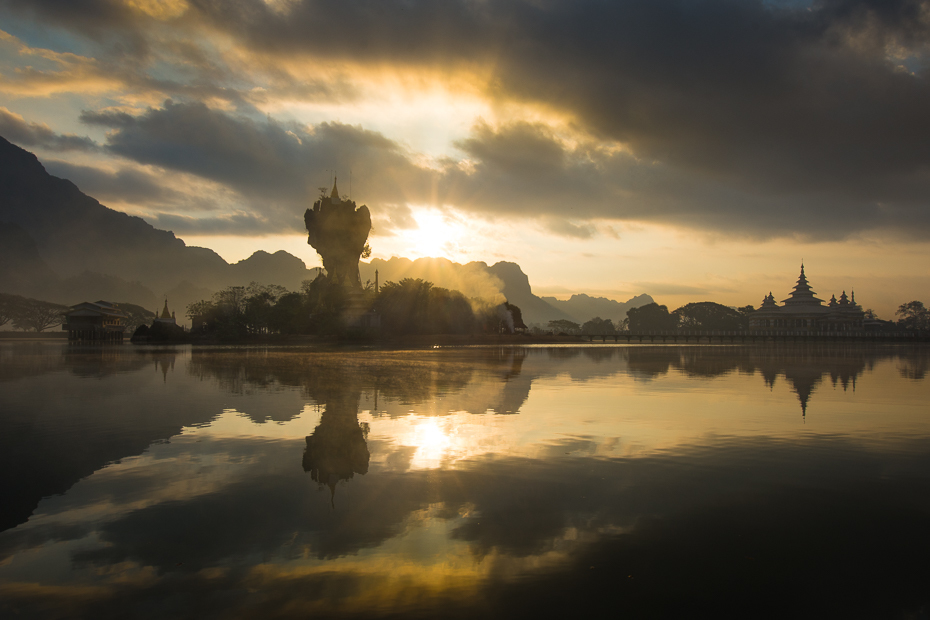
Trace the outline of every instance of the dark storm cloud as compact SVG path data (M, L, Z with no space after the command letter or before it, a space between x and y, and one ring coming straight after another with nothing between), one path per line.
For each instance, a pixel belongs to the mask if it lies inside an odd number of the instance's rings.
M15 14L28 16L43 23L57 26L83 34L97 41L113 44L124 52L137 54L146 52L145 38L142 31L143 25L140 13L131 9L123 0L0 0L0 8L5 8Z
M277 12L257 0L246 0L234 4L194 0L200 15L254 48L269 52L424 66L494 63L493 95L539 103L574 114L583 128L599 138L626 142L639 160L658 161L670 167L671 185L691 184L685 191L699 194L694 204L669 207L660 188L643 196L643 210L662 220L680 207L686 224L711 227L735 218L729 227L758 232L771 229L833 235L833 224L846 233L915 217L923 229L927 224L930 154L930 95L925 70L913 75L897 67L899 59L886 57L893 50L906 66L920 63L926 53L930 20L927 1L828 1L806 6L728 0L632 2L400 2L291 3L287 11ZM619 202L602 203L578 215L629 215ZM771 217L786 205L789 213L814 213L812 225ZM709 203L719 217L703 216ZM477 144L464 143L474 153Z
M204 222L169 215L164 223L178 230L250 234L256 231L301 230L300 213L330 181L328 170L341 170L341 193L348 192L346 173L352 167L356 193L377 212L382 204L388 216L380 225L385 231L412 226L408 204L448 204L487 215L516 215L540 217L547 230L567 237L589 238L595 229L583 221L589 218L614 218L653 221L746 234L776 236L802 232L812 237L841 237L865 228L905 228L917 236L930 229L930 214L912 199L878 204L864 197L802 191L778 194L752 191L699 173L655 161L645 161L624 150L609 150L595 143L566 145L544 125L518 122L495 129L480 122L468 138L456 144L470 162L467 167L450 158L435 169L422 168L402 146L379 133L339 123L323 123L313 127L229 114L198 103L168 103L136 117L122 112L84 112L83 122L110 128L105 149L140 163L193 174L229 187L246 198L254 217L226 217Z
M55 132L47 125L39 123L25 121L22 117L0 106L0 134L12 142L25 147L39 147L57 151L92 151L97 149L98 145L90 138L71 134L59 134Z
M429 173L415 166L399 145L378 133L339 123L324 123L309 129L303 125L278 123L270 119L255 120L244 116L233 116L198 103L168 103L162 108L149 110L143 115L134 117L124 113L86 112L81 117L84 122L111 128L106 147L112 153L143 163L192 174L220 183L237 191L249 200L257 215L273 222L265 227L301 229L299 214L316 199L320 187L329 186L330 174L324 171L335 169L343 174L340 193L347 193L349 168L366 185L376 189L376 196L381 201L403 203L412 197L424 195L430 184Z
M790 235L831 239L881 227L922 236L930 229L930 97L926 65L930 48L930 3L925 0L826 0L814 3L701 0L530 2L474 2L470 0L300 1L271 5L260 0L191 0L189 10L170 19L185 32L225 32L264 58L351 61L383 67L489 71L487 94L501 100L539 104L570 117L590 144L564 145L546 126L522 123L493 128L482 123L456 146L476 164L472 175L449 164L440 172L421 170L399 145L377 134L334 123L308 130L262 119L229 116L195 104L174 104L136 118L88 113L86 119L117 129L108 146L116 154L214 179L258 201L263 216L282 205L305 204L321 181L308 178L323 169L364 169L365 195L388 204L441 201L490 214L547 215L544 225L561 234L586 236L591 230L579 221L597 217L656 221L757 236ZM140 39L136 49L166 45L147 33L154 20L113 0L8 2L3 4L100 39L104 31ZM245 99L258 102L271 95L220 86L235 75L196 46L173 43L196 71L190 82L138 78L150 87L192 98L218 97L233 102L241 112L255 113ZM295 96L335 100L359 96L352 84L320 81L288 86L283 72L275 80ZM610 143L623 143L627 151L604 150Z
M475 126L470 137L457 143L458 147L470 155L478 159L485 165L521 176L525 175L534 176L539 173L546 173L563 166L567 156L561 144L545 125L520 122L510 125L506 131L496 132L483 121Z
M577 221L589 218L612 218L659 222L763 237L793 235L811 238L840 238L865 229L883 228L900 230L919 237L930 229L930 212L916 195L919 188L930 183L917 174L883 203L857 193L858 187L830 193L799 188L777 192L759 191L749 186L658 161L642 159L624 150L609 150L595 144L565 145L559 142L542 126L519 123L493 130L479 124L472 136L457 145L472 159L473 171L450 165L443 173L441 201L478 211L546 216L545 224L550 231L569 236L583 237L593 231Z
M244 477L211 493L153 502L97 522L96 541L73 549L71 557L77 567L110 570L129 560L155 569L155 579L115 581L95 614L87 611L88 598L44 601L47 605L69 603L84 616L107 616L143 599L151 606L208 599L213 615L260 603L265 616L306 616L305 603L324 601L335 607L366 591L365 573L342 569L340 587L326 587L326 580L341 576L335 569L308 574L266 572L258 589L248 571L257 562L282 563L309 555L330 560L378 546L406 533L410 515L429 506L435 519L450 522L451 538L465 542L475 558L512 560L557 550L565 558L546 570L522 572L503 588L498 580L477 583L464 604L488 605L503 617L521 616L535 600L576 610L612 598L603 594L621 592L633 608L670 617L713 601L723 601L741 614L765 601L777 609L810 609L812 601L849 612L862 605L899 610L906 600L925 601L927 564L914 561L928 551L926 523L927 456L916 440L886 456L836 437L790 442L762 439L718 440L638 458L583 458L563 456L580 441L557 442L558 458L476 458L460 470L413 471L401 474L376 469L339 487L333 507L327 490L315 494L295 462L301 446L296 442L224 442L250 458ZM28 542L64 539L75 534L47 530ZM419 616L451 608L430 600ZM275 601L286 601L288 613L268 610ZM569 532L581 534L576 542L565 544ZM208 580L206 568L224 568ZM249 591L248 600L229 596ZM34 591L20 593L25 604ZM565 597L566 591L585 595Z
M99 31L107 28L128 26L132 20L132 12L121 0L1 0L0 6L23 12L31 12L34 16L77 30Z

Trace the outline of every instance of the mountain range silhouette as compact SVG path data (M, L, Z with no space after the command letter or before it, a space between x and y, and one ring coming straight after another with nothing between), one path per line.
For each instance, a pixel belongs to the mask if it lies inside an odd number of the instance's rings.
M72 182L50 175L35 155L0 137L0 291L70 305L89 299L104 299L156 308L166 296L180 318L189 303L209 298L213 293L229 286L245 286L254 281L264 284L279 284L290 290L299 290L302 282L317 277L320 268L308 269L301 259L286 252L258 252L232 265L211 249L189 246L171 232L158 229L138 217L110 209L84 193ZM543 324L558 318L582 322L596 315L615 320L625 317L626 309L652 302L645 294L624 303L581 295L565 301L535 296L521 267L513 262L459 264L442 258L407 259L394 257L389 260L376 259L359 265L363 281L373 280L376 269L381 283L406 277L421 278L474 297L505 298L522 309L524 322Z

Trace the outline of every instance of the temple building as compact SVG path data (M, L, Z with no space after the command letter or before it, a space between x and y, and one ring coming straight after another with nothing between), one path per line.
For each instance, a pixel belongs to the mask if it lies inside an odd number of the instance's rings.
M68 331L68 339L73 342L122 343L125 329L124 320L128 318L127 314L120 310L116 304L104 301L84 302L73 306L64 315L65 319L61 329Z
M854 293L850 299L844 290L838 301L834 294L828 302L817 298L806 277L802 263L799 279L790 296L779 305L775 300L771 292L765 297L759 309L750 316L749 323L751 329L793 332L839 332L862 331L864 315L862 308L856 304Z
M160 313L156 310L155 314L155 318L153 323L166 323L176 325L176 320L174 312L169 312L167 298L166 296L164 307Z

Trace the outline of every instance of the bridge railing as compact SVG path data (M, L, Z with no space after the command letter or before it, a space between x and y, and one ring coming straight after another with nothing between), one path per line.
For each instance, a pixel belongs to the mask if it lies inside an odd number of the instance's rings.
M927 338L928 334L916 331L841 331L789 330L624 330L609 334L580 334L590 339L599 338L713 338L812 338L873 340L880 339L923 340Z

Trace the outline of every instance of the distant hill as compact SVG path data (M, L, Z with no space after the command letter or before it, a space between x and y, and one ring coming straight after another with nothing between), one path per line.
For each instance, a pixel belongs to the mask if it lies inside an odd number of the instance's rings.
M518 264L510 262L499 262L488 268L490 273L498 278L503 284L501 291L510 303L517 305L521 309L524 323L528 325L535 324L547 325L550 320L570 319L569 315L532 293L528 278Z
M15 224L2 224L0 230L0 291L58 303L73 304L78 299L105 299L131 300L135 303L154 308L157 302L155 295L147 288L138 282L128 282L116 277L88 271L64 278L51 269L40 254L37 245L28 232Z
M83 194L72 182L49 175L34 155L0 138L0 222L18 225L30 234L43 258L58 275L65 277L88 271L114 276L131 281L140 280L162 290L182 271L188 272L187 279L215 282L229 265L213 251L200 248L189 248L172 233L156 229L140 218L112 210Z
M231 285L246 285L253 281L269 284L280 284L292 290L299 289L301 281L316 276L316 270L308 270L300 259L282 251L271 254L260 252L231 266L211 249L188 246L171 232L157 229L140 218L112 210L81 192L72 182L49 175L34 155L0 137L0 276L0 288L7 292L68 304L88 299L117 299L153 309L162 303L161 296L168 292L175 292L168 302L181 318L187 305L204 297L190 298L189 294L206 295Z
M231 277L238 284L244 285L253 281L268 284L277 284L293 291L300 290L303 280L312 279L318 274L318 269L308 269L301 259L285 251L280 250L272 254L260 250L254 253L249 257L230 266Z
M414 260L394 257L389 260L374 259L369 263L360 264L361 280L374 282L376 269L380 283L391 281L397 282L405 278L417 278L431 281L437 286L458 290L470 298L483 298L497 302L508 301L520 307L524 322L528 324L546 324L553 319L570 319L569 315L547 303L532 293L528 278L517 263L500 262L490 266L483 262L457 263L444 258L422 258Z
M651 296L644 294L636 296L625 302L619 302L611 299L600 297L592 297L585 294L576 294L567 300L559 300L554 297L541 297L545 302L570 316L572 320L581 324L595 317L612 320L615 324L624 319L628 310L646 305L655 302Z
M33 298L43 282L59 282L60 278L48 265L41 256L35 242L26 230L13 223L4 223L0 228L0 286L0 290Z
M232 265L210 249L188 246L171 232L157 229L140 218L110 209L80 191L72 182L49 175L35 155L0 137L0 291L69 305L88 300L106 299L135 304L154 310L160 308L167 293L170 307L182 321L187 305L229 286L245 286L254 281L298 291L303 281L317 277L320 268L307 269L302 260L286 252L259 252ZM410 277L428 280L441 287L463 291L464 295L502 302L504 298L522 309L524 323L544 325L555 319L583 320L575 317L588 314L575 308L582 304L571 304L576 297L618 305L610 312L600 311L583 318L625 316L626 309L639 298L651 301L647 295L622 303L579 295L566 302L534 295L527 276L516 263L500 262L489 267L485 262L456 263L442 258L405 259L395 258L360 263L361 282L374 281L376 269L381 283Z

